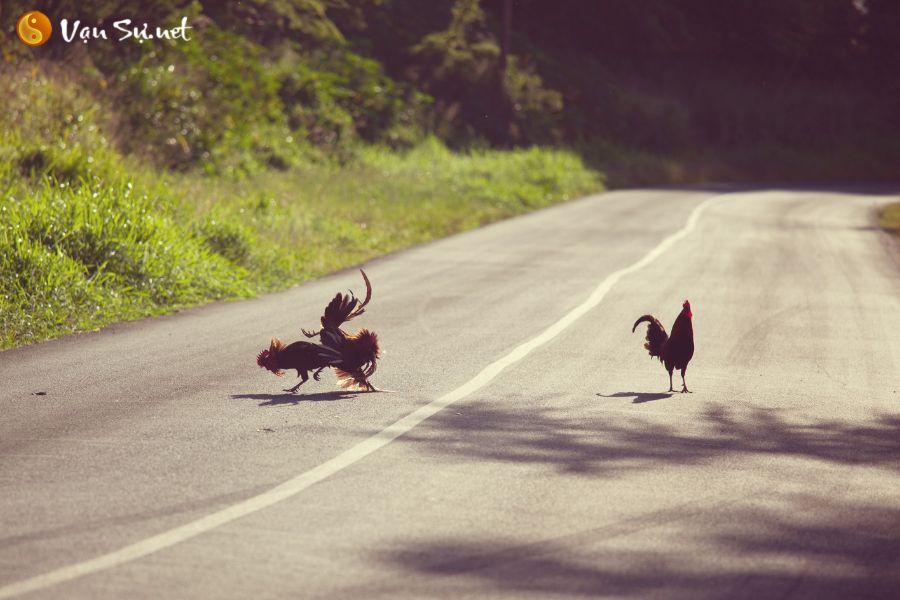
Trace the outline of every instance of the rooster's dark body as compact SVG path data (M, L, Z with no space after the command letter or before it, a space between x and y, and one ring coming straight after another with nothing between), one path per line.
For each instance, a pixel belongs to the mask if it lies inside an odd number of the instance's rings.
M640 323L647 322L648 326L645 346L651 357L657 357L664 365L669 374L670 382L669 392L675 391L672 384L673 370L680 370L683 382L682 393L691 391L686 387L685 376L686 370L694 352L691 304L686 300L681 311L672 327L671 334L667 334L665 329L658 319L650 315L643 315L634 323L633 332Z
M330 349L316 344L300 341L286 345L277 338L272 338L269 349L261 352L256 359L258 365L269 370L279 377L284 376L284 370L295 369L301 381L292 388L284 391L296 392L299 387L308 380L308 373L314 370L313 377L318 382L322 370L330 366L340 357Z

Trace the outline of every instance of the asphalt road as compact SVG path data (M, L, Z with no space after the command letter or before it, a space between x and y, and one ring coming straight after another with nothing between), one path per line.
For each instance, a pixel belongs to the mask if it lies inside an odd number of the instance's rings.
M293 341L338 290L364 290L358 272L349 271L258 300L220 304L0 353L0 598L578 598L900 598L900 262L887 239L873 227L875 206L900 196L898 189L810 188L636 190L604 194L498 224L366 264L375 291L369 311L352 324L376 330L387 351L372 382L395 393L338 393L328 374L292 395L281 392L294 378L280 380L255 366L255 356L273 334ZM686 378L694 394L669 394L664 367L648 357L631 325L640 314L653 313L670 327L685 297L692 303L697 351Z

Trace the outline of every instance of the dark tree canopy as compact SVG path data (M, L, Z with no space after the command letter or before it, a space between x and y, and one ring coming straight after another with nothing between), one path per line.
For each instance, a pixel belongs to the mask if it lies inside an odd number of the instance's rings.
M123 16L170 23L187 13L200 30L198 43L187 49L124 45L113 53L93 46L80 53L53 38L45 52L67 60L86 55L106 79L122 81L121 93L131 94L139 75L174 63L184 67L184 86L167 89L169 104L161 107L159 97L134 98L132 121L139 128L149 115L163 115L147 128L169 139L164 116L174 107L188 124L189 162L232 134L216 125L240 129L253 111L273 123L283 116L294 135L335 153L355 139L404 145L429 132L456 146L552 144L594 148L610 144L652 153L666 153L707 145L765 144L826 146L875 133L896 139L900 123L900 0L243 0L239 2L156 0L151 2L46 0L41 9L93 23ZM503 51L505 9L511 6L509 57ZM3 3L6 16L35 7L18 0ZM188 96L188 83L201 92L199 98ZM3 35L13 35L9 18L5 18ZM27 53L14 44L11 52Z

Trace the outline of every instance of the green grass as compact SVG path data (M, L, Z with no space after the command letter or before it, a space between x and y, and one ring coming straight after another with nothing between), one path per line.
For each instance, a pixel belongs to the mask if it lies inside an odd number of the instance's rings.
M900 203L894 203L885 206L881 209L880 218L880 224L882 228L900 237Z
M0 324L2 347L17 345L84 329L89 329L120 319L156 314L174 306L182 306L217 298L248 296L252 291L235 265L209 249L200 238L188 235L156 197L134 194L132 186L74 185L48 180L0 200Z
M569 153L542 149L457 155L433 141L402 156L368 147L351 166L315 165L289 172L264 172L241 182L195 175L169 175L139 172L133 179L68 181L45 176L13 185L0 199L0 348L12 347L77 331L95 329L112 322L168 312L176 308L224 298L240 298L277 289L396 250L572 198L601 188L600 178Z
M7 348L219 299L242 298L277 289L390 252L602 189L602 178L572 153L548 149L451 153L438 141L428 140L402 155L379 147L358 146L350 162L307 162L288 170L259 171L242 179L160 171L111 150L103 110L75 84L62 79L37 75L0 86L9 107L0 117L0 348Z
M282 173L263 173L238 182L200 178L182 180L182 195L201 198L192 217L213 248L222 247L224 253L239 257L238 263L248 271L248 278L257 289L268 290L354 264L382 254L472 228L601 189L601 179L571 153L540 148L504 152L450 153L441 143L431 140L403 155L372 147L361 149L359 159L346 166L310 165Z

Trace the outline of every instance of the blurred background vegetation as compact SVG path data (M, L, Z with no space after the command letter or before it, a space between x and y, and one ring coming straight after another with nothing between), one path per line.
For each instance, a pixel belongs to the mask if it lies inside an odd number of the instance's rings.
M389 0L95 1L3 2L0 14L0 348L213 299L245 296L276 289L377 255L603 188L703 181L896 179L900 151L900 2L893 0ZM63 41L58 19L108 29L117 18L174 27L187 16L191 41ZM49 14L56 31L48 44L31 49L17 40L14 28L19 15L34 8Z

